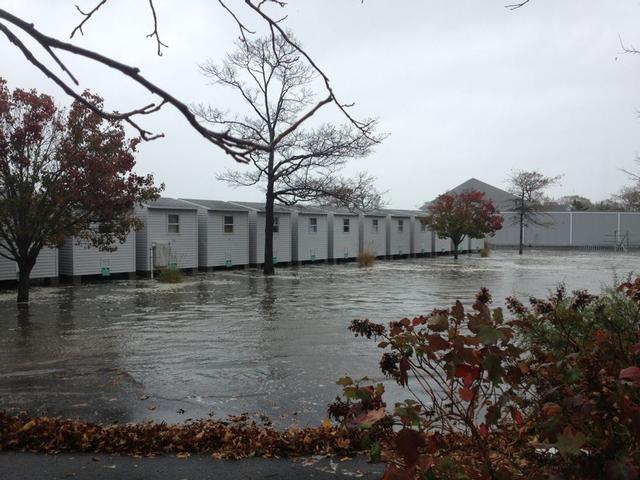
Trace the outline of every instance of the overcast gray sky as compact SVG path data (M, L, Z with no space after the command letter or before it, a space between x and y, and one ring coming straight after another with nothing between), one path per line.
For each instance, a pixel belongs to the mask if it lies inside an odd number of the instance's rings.
M579 194L595 200L606 198L629 181L619 168L640 169L633 161L640 150L640 56L621 55L620 40L640 46L640 2L627 0L534 0L518 11L508 11L503 0L365 0L291 0L283 12L289 15L286 23L329 77L341 101L356 101L355 115L380 117L380 130L391 134L370 157L353 161L346 172L367 170L378 178L378 188L388 190L387 201L395 208L413 208L473 176L502 188L511 169L535 169L549 175L565 174L561 186L548 191L552 196ZM155 55L155 41L144 37L153 29L146 0L110 0L74 42L141 68L144 75L188 103L206 102L224 108L239 108L230 91L207 85L196 69L199 62L220 59L233 45L238 27L214 0L156 0L161 38L169 47L161 58ZM169 108L140 122L149 129L166 133L166 138L140 145L137 171L154 173L158 182L166 182L166 196L231 200L263 200L260 189L233 189L215 179L216 173L234 165L232 160L191 130L176 111ZM0 0L1 7L31 22L47 34L66 38L80 19L74 3L89 11L98 0ZM125 111L147 104L153 97L102 67L68 58L82 85L104 96L108 107ZM62 103L70 103L63 93L22 57L18 50L0 36L1 75L12 87L34 88L53 95ZM260 21L244 10L239 0L229 0L250 26L260 28ZM338 112L328 111L324 118L343 121Z

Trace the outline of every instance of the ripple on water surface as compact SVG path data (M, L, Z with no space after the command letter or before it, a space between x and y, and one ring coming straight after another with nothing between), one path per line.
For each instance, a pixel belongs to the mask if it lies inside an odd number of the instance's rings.
M189 276L183 284L167 285L148 280L107 282L73 286L34 288L28 312L15 308L15 291L0 292L0 400L0 408L21 408L104 421L154 419L176 421L188 417L206 416L212 410L218 415L248 411L314 423L325 415L325 407L336 395L335 379L345 374L381 379L377 370L378 353L372 343L350 335L346 328L352 318L369 318L380 322L425 313L459 299L468 305L481 285L491 289L498 304L508 295L545 295L561 281L570 289L587 288L596 291L640 268L640 255L631 253L530 251L520 258L516 252L500 251L487 258L463 255L458 262L449 257L377 262L372 269L360 269L355 264L317 265L278 270L275 277L264 278L255 270L219 272Z

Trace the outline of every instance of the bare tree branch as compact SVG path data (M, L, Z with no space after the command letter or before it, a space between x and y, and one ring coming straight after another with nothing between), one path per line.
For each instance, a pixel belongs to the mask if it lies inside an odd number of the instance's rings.
M90 20L93 15L105 4L107 0L101 0L92 10L86 13L80 9L80 7L76 4L75 6L79 13L85 17L72 31L69 38L72 39L78 31L83 35L84 35L82 28L86 22Z
M162 99L158 106L140 108L133 110L127 114L105 111L85 100L83 104L104 118L112 120L124 120L138 130L142 138L146 140L157 138L163 134L154 135L140 127L132 117L136 115L144 115L155 112L165 104L171 104L187 119L188 123L206 139L219 147L237 161L243 163L248 163L248 154L256 150L265 149L264 145L231 136L228 132L220 132L208 129L199 123L195 115L190 110L188 106L170 94L141 75L138 68L127 65L95 52L56 39L45 35L30 24L0 8L0 19L12 24L27 34L46 49L55 49L65 51L91 60L120 72ZM38 60L29 49L4 23L0 23L0 29L14 45L18 47L29 61L51 79L69 95L78 101L82 101L82 96Z
M506 5L505 8L507 8L511 10L515 10L520 8L529 3L531 1L529 0L524 0L522 1L514 4Z
M158 32L158 22L156 12L154 5L153 0L149 0L149 3L153 18L154 29L151 33L147 35L147 38L155 37L157 44L157 55L162 57L161 47L169 48L167 45L161 41Z
M282 25L285 16L276 19L265 13L264 8L270 4L283 8L288 3L280 0L245 0L244 5L262 21L266 22L271 33L271 50L284 47L275 43L276 35L280 36L293 50L303 57L311 68L306 74L321 76L328 94L315 104L302 118L297 117L295 122L287 122L285 117L291 117L291 105L309 105L310 96L303 90L298 91L298 98L290 95L291 91L287 90L289 110L281 102L274 105L267 105L265 112L275 116L279 123L288 126L267 145L259 141L234 134L227 124L219 124L220 131L208 128L199 122L200 117L184 103L141 75L139 69L98 53L46 35L36 28L33 24L13 15L4 9L0 9L0 30L23 54L25 58L61 88L66 94L79 101L83 98L74 88L80 83L57 54L60 50L118 71L151 93L160 97L160 101L123 113L105 110L85 101L85 106L104 118L110 120L119 119L125 121L137 130L142 139L149 140L165 136L161 133L153 134L140 125L136 117L155 113L167 103L175 107L195 130L206 139L220 148L238 162L249 163L255 153L264 152L275 147L326 104L334 102L351 124L373 143L377 143L381 138L374 133L376 126L376 119L357 120L346 110L354 104L339 103L330 84L329 78ZM44 65L14 31L14 27L39 44L56 63L60 69L69 76L70 83ZM83 28L106 4L108 0L99 0L91 10L85 11L76 5L76 9L83 17L79 24L71 31L70 38L74 38L78 32L84 36ZM225 0L217 1L237 24L240 32L240 39L245 45L249 44L249 36L256 32L245 25L235 11L228 7ZM153 31L146 36L156 39L157 55L162 55L162 47L168 46L160 40L158 28L158 16L153 0L148 0L153 20ZM251 75L262 74L269 82L278 64L270 65L270 71L248 70ZM252 100L252 96L247 93L246 100Z

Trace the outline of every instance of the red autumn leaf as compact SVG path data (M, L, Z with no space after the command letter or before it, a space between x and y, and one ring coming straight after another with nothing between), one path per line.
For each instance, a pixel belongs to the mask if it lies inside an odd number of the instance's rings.
M460 397L465 401L469 402L473 400L474 396L474 392L470 389L466 387L459 389L459 391Z
M640 343L638 343L632 346L633 353L640 354Z
M396 452L403 458L405 466L408 468L413 468L417 463L419 455L419 449L425 445L425 440L423 434L415 430L404 428L397 433L395 439Z
M486 424L482 423L479 427L479 433L482 438L486 438L488 436L489 432L488 427L487 428Z
M431 350L435 352L449 349L451 346L450 342L445 339L439 335L436 334L427 336L428 344Z
M454 374L455 377L462 378L464 383L465 387L469 388L473 382L475 380L479 378L479 367L467 364L461 364L456 367Z
M443 313L438 312L429 317L426 323L428 328L436 332L441 332L446 331L449 327L449 321L447 316Z
M400 374L399 379L398 381L401 386L406 386L408 383L408 375L407 373L410 367L409 360L404 357L400 360L399 364L399 368Z
M520 425L523 423L523 419L522 415L519 410L514 407L512 407L511 410L512 417L513 417L515 422L519 425Z
M420 455L417 464L420 469L425 472L429 471L435 464L435 458L431 455Z
M595 334L596 343L601 344L605 341L606 341L607 335L608 334L604 331L600 329L596 331Z
M640 367L631 366L621 370L619 373L619 379L624 381L628 381L636 383L640 383Z
M394 465L389 465L380 480L413 480L415 471L415 466L411 469L402 469Z
M356 423L363 426L370 426L374 424L382 419L386 416L386 412L385 408L379 408L381 409L371 410L366 412L356 417L355 422Z
M455 304L451 309L451 313L454 318L460 322L462 322L464 318L464 308L462 304L459 300L458 301L457 299Z

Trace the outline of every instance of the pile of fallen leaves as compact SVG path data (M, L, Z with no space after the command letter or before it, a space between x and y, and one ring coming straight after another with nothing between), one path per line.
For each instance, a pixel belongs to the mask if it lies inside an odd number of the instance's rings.
M70 420L57 417L30 417L24 414L13 416L0 412L0 450L12 450L56 454L62 452L82 452L153 456L165 454L174 454L185 457L191 454L209 454L217 458L236 459L255 456L269 457L315 455L351 455L362 451L364 433L360 430L334 426L325 421L320 427L297 428L293 427L280 431L276 430L268 424L262 424L250 421L244 416L234 417L228 421L212 420L200 420L177 424L171 424L150 422L125 424L102 425L76 420Z

